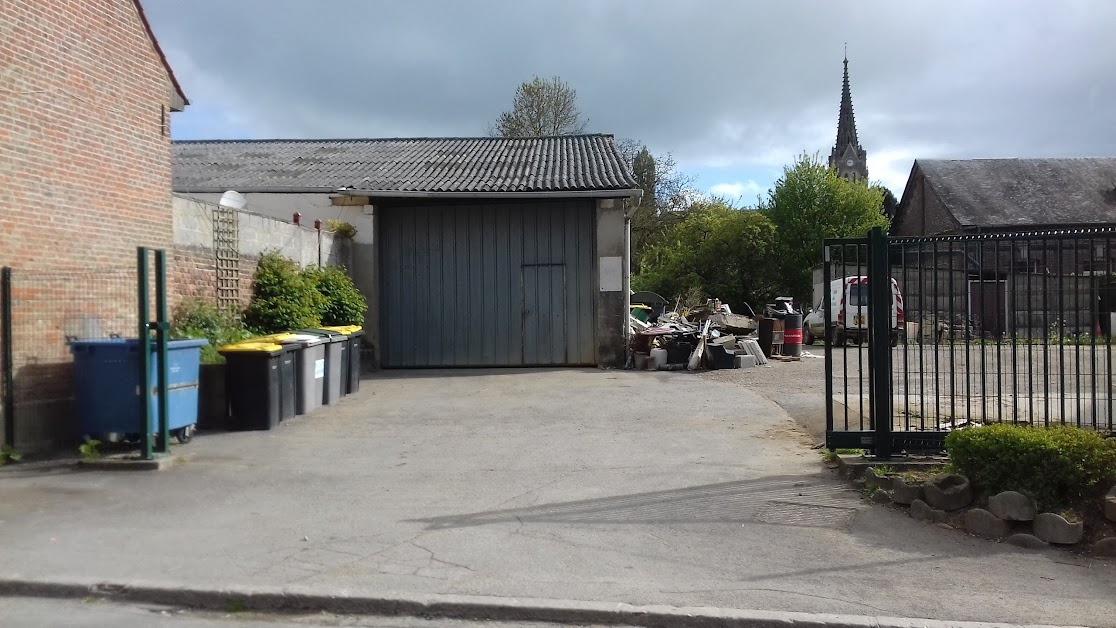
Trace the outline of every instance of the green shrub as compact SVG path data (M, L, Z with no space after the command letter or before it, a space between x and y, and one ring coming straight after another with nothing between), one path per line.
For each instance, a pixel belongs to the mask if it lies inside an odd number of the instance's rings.
M176 339L187 338L205 338L209 344L201 349L201 360L202 364L219 364L224 362L224 358L218 353L218 347L252 337L240 315L231 311L222 311L214 305L202 299L192 299L181 302L174 310L171 337Z
M346 238L352 238L356 235L357 229L351 224L338 219L328 219L326 222L326 226L329 231L333 232L335 236Z
M318 291L314 282L307 274L302 273L296 263L273 252L261 257L254 277L253 298L245 313L245 321L250 328L267 334L317 326L321 324L320 318L325 299Z
M324 298L324 302L320 315L322 324L331 326L350 325L363 325L365 312L367 311L367 302L343 268L339 267L309 267L304 272Z
M1116 482L1116 440L1108 439L1098 433L1071 427L1036 428L1007 425L989 425L950 432L946 440L946 449L956 470L970 479L978 490L988 494L1009 490L1018 491L1032 496L1041 509L1051 511L1066 507L1089 507L1099 502L1100 496Z

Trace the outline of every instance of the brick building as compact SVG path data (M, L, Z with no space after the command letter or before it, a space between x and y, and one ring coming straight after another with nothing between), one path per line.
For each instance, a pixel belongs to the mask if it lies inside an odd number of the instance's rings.
M14 391L6 387L5 402L30 400L19 426L12 424L11 412L5 413L5 440L25 449L38 449L65 431L59 421L70 413L60 399L69 389L67 337L127 329L128 294L134 295L134 282L125 276L135 265L135 248L141 245L168 248L172 245L170 112L182 110L188 103L154 37L138 0L5 0L0 3L0 216L0 265L14 268L12 290L17 312L12 315L14 366L4 376L15 380ZM65 295L80 287L104 292L65 302ZM97 303L124 303L111 311L96 311ZM40 299L55 306L38 306Z
M892 236L923 236L989 233L1017 230L1029 231L1074 228L1116 227L1116 158L1065 158L1050 159L916 160L914 164L890 230Z

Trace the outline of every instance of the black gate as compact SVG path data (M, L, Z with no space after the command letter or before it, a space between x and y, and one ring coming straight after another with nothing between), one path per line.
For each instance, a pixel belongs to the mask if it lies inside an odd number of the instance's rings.
M941 450L947 433L966 426L1000 422L1027 425L1069 425L1116 434L1113 407L1113 339L1116 323L1116 229L1010 233L924 238L889 238L879 229L864 238L825 241L821 308L826 322L827 447L865 449L882 458L895 453Z

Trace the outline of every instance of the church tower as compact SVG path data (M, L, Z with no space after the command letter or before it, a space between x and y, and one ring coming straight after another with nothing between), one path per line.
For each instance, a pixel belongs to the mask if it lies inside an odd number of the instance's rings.
M838 176L850 180L866 180L868 176L866 161L866 153L858 142L849 81L848 62L847 54L844 60L844 71L842 93L836 144L832 150L829 160L829 166L837 171Z

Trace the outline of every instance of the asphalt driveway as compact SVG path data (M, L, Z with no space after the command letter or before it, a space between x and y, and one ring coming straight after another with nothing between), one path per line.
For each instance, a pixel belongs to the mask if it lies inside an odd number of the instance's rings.
M271 432L204 435L176 450L193 454L188 464L160 473L89 472L57 467L12 466L0 470L0 577L132 580L201 587L296 586L329 592L433 593L550 598L1054 624L1116 625L1116 566L1062 552L1027 552L919 523L886 508L871 508L822 468L806 434L780 407L756 390L701 375L590 370L390 372L365 381L358 395Z

